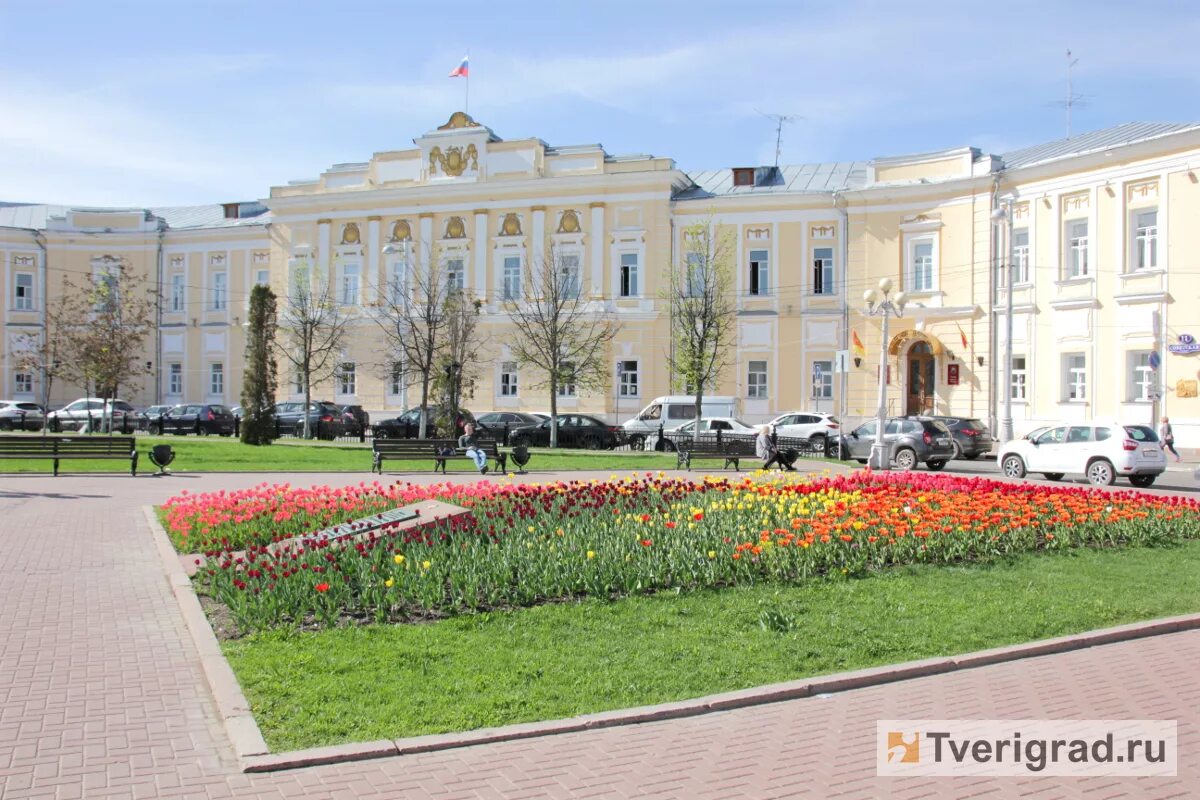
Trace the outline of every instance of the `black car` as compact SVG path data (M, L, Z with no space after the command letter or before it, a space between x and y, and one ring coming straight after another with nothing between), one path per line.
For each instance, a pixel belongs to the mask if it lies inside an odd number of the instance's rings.
M591 450L612 449L623 443L623 429L591 416L578 414L560 414L557 419L558 427L558 446L563 447L580 447ZM533 446L550 446L551 422L548 418L535 425L524 426L510 431L509 444L516 446L522 445Z
M410 439L419 437L420 421L420 409L415 407L404 412L396 418L377 422L372 427L373 437L383 439ZM439 430L435 422L437 411L431 408L427 409L426 438L456 438L462 435L465 424L475 422L475 416L468 410L460 408L453 432Z
M977 418L972 418L941 416L933 417L944 424L952 432L955 458L963 458L973 460L991 451L994 441L987 426Z
M954 455L953 440L948 429L941 422L930 417L911 416L887 418L882 443L887 450L890 463L900 470L911 470L923 462L932 471L941 470ZM864 464L868 463L873 445L876 441L877 423L873 418L841 437L841 455Z
M476 424L481 433L485 433L500 442L505 442L505 436L518 428L540 424L545 418L533 414L520 412L505 411L503 412L491 412L480 415L476 420Z
M171 410L174 406L170 404L159 404L150 406L136 414L137 425L137 429L143 431L148 431L151 422L156 420Z
M217 404L182 404L175 406L165 413L148 420L147 431L153 435L170 433L180 435L192 433L203 436L215 433L224 436L230 436L234 433L235 425L234 417L227 407Z
M368 412L360 405L341 405L342 420L347 435L352 436L360 436L365 432L370 423L370 418Z
M326 440L332 440L344 434L345 430L341 409L332 403L321 401L311 401L307 408L310 436ZM281 435L289 435L302 436L304 431L305 405L302 401L289 401L276 404L275 409L277 429Z

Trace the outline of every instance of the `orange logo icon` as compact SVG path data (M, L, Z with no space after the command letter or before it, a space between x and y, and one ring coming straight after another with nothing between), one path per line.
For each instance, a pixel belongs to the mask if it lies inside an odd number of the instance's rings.
M888 763L920 763L920 733L907 733L896 731L889 731L887 737L887 757Z

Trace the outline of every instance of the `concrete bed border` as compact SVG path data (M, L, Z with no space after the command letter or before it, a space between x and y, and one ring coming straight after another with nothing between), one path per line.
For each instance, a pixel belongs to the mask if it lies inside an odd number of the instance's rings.
M947 657L932 658L795 680L675 702L581 715L575 717L442 734L329 746L271 754L234 674L222 651L176 552L150 505L143 510L156 542L170 584L198 652L203 671L223 723L243 772L254 773L430 752L500 742L687 717L828 694L1171 633L1200 629L1200 613L1157 619Z

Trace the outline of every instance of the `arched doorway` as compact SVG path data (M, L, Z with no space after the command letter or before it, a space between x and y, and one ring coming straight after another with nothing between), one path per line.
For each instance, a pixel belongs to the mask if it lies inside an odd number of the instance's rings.
M936 358L930 344L926 342L917 342L909 350L907 356L907 389L906 414L913 415L930 414L933 410L936 387Z

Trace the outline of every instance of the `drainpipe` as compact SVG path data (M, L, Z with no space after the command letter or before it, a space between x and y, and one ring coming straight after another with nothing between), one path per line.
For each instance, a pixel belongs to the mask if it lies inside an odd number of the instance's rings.
M40 323L43 339L43 349L47 334L49 289L48 282L48 247L44 232L36 229L32 231L35 242L41 250L41 259L39 267L40 279ZM50 400L47 380L45 359L43 357L43 369L41 391L41 397L44 410L43 435L46 431L45 419L48 414Z
M844 352L849 352L849 270L848 266L849 244L849 223L846 202L841 190L835 190L833 194L834 208L839 214L841 219L840 241L841 247L841 262L843 269L841 312L841 334L840 349ZM848 392L849 358L848 358L840 375L839 388L838 418L844 427L848 410Z
M998 208L998 197L1001 175L998 171L994 176L990 195L989 220L989 249L992 254L988 280L989 291L988 295L989 339L988 368L992 377L988 380L988 404L991 428L994 434L999 433L999 412L997 405L999 400L996 383L997 367L996 355L999 351L998 319L995 308L999 288L996 279L996 269L998 264L999 252L996 242L996 223L992 216Z
M165 222L160 219L158 223L156 266L157 281L156 302L156 318L154 374L155 387L154 394L154 402L157 406L162 403L162 389L161 372L162 350L163 286L163 250L165 230Z

